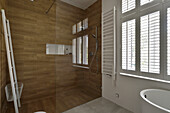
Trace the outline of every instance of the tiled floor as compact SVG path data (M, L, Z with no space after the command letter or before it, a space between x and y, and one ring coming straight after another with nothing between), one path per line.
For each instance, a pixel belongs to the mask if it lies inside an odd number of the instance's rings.
M101 97L102 98L99 98L95 100L91 101L87 103L74 108L65 112L62 113L133 113L129 111L109 101Z
M22 107L19 109L20 113L34 113L36 111L46 111L48 113L61 113L68 110L80 105L81 105L97 98L99 97L89 93L87 93L82 90L78 89L80 88L76 88L70 89L69 88L65 91L63 91L59 93L57 93L56 97L52 97L44 98L40 100L38 100L32 101L28 103L22 104ZM14 107L12 102L8 107L7 113L14 113ZM58 90L57 92L59 92Z

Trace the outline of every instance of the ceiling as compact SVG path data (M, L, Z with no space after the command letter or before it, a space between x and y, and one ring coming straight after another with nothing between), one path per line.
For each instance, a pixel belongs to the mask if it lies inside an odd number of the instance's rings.
M84 10L86 9L98 0L60 0L74 6L80 8Z

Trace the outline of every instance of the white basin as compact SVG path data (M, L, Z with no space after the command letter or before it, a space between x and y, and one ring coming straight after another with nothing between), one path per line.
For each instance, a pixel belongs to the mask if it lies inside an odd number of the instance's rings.
M140 92L140 96L141 96L143 100L142 103L142 113L170 113L170 91L158 89L147 89L145 90L144 90Z

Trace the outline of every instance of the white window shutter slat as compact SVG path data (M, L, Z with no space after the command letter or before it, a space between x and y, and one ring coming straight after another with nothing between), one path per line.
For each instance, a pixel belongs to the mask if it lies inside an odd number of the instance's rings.
M149 3L155 1L153 0L140 0L140 4L141 6Z
M122 0L122 13L125 13L133 9L135 9L136 5L136 0Z
M160 11L158 11L153 13L152 13L141 17L140 24L140 38L141 42L140 49L140 67L142 72L156 73L159 74L160 72Z
M135 41L136 35L136 20L135 19L122 23L122 69L129 70L135 70L136 64L136 39Z

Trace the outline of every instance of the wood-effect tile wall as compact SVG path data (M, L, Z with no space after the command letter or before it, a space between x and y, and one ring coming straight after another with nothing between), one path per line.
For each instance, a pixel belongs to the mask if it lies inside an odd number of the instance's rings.
M97 53L98 63L96 60L96 56L91 66L91 69L89 70L84 70L82 74L83 78L81 82L80 84L79 82L80 87L83 87L85 90L86 91L93 93L96 95L101 96L101 87L102 83L101 66L101 7L102 3L101 0L99 0L87 9L85 11L85 17L87 17L89 22L89 26L88 31L86 31L89 37L89 53L92 52L94 53L96 48L96 39L94 39L91 35L96 33L96 25L98 28L98 38L99 48ZM92 61L93 56L89 56L89 65ZM97 70L97 63L98 65L98 73Z
M84 10L82 10L73 6L60 1L61 0L57 0L56 15L56 43L61 44L72 45L72 39L79 37L76 35L72 35L72 26L82 20L83 20L85 14ZM81 70L77 69L72 67L72 55L67 55L65 56L56 56L56 78L57 76L56 83L56 94L59 95L60 95L60 93L69 89L76 88L77 86L77 81L78 81L82 78L79 78L79 74L77 73L81 73Z
M96 74L96 61L94 61L91 71L72 67L72 55L62 56L46 55L46 43L53 44L61 44L72 45L72 39L77 37L82 34L72 35L72 26L87 17L89 18L89 30L88 32L90 41L89 47L89 51L95 51L95 39L91 38L91 34L95 33L95 26L98 26L99 44L101 41L101 0L94 4L85 11L57 0L56 4L52 8L49 13L50 14L45 14L46 10L48 9L51 4L53 0L35 0L33 3L28 0L7 0L9 9L7 16L10 20L14 51L17 73L19 81L24 83L24 88L22 98L22 103L25 103L49 96L60 95L60 92L64 91L69 89L78 87L82 89L83 88L89 91L93 92L97 95L101 95L101 73ZM101 57L100 59L101 51L101 44L100 44L98 54L99 62L99 69L101 66ZM7 65L5 59L3 67L5 68ZM3 58L6 59L5 52ZM90 57L90 62L91 62L92 57ZM101 69L98 70L101 71Z
M98 45L99 43L98 47L99 47L96 57L97 55L98 61L98 63L95 59L94 61L91 68L91 71L87 72L86 70L85 75L86 84L85 82L87 88L85 89L89 89L93 91L98 95L100 96L101 94L102 77L101 72L101 42L102 44L101 39L101 20L102 8L101 10L102 6L102 1L100 0L98 0L96 3L89 7L86 11L87 16L89 19L89 26L94 29L89 33L95 33L95 26L99 27L98 28L98 42L99 40ZM90 46L89 51L93 51L94 53L95 49L95 39L90 36ZM97 62L98 64L98 73L97 70ZM92 56L90 59L90 63L92 58Z
M55 96L56 90L55 91L56 81L55 60L55 56L53 55L46 55L46 43L55 43L56 39L56 5L53 6L51 10L48 14L45 13L53 1L51 0L34 0L36 1L32 2L29 0L8 0L8 6L9 8L8 13L8 17L10 21L14 52L16 65L16 69L18 78L18 82L19 81L24 83L24 87L22 97L22 103L24 103L49 96Z
M65 56L47 55L45 53L45 43L54 44L61 44L72 45L72 39L77 37L73 35L71 30L73 25L77 23L84 18L85 11L57 0L56 4L53 6L48 15L45 14L46 10L48 9L52 2L52 0L40 0L32 2L25 0L8 0L8 4L9 8L8 15L11 23L11 27L14 49L18 80L24 83L24 88L22 98L22 102L25 103L31 101L54 94L54 93L59 94L60 92L68 89L77 87L77 81L81 79L78 75L82 71L72 67L72 55Z

